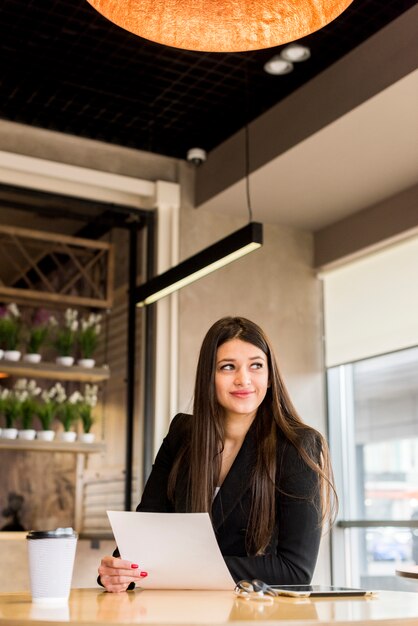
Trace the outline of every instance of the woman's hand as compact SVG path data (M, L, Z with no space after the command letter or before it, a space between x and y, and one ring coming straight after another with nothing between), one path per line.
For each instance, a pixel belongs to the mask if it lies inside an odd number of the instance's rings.
M119 593L127 590L128 586L133 582L136 583L147 576L147 572L141 571L138 565L117 557L110 556L106 556L102 558L98 571L101 583L108 592Z

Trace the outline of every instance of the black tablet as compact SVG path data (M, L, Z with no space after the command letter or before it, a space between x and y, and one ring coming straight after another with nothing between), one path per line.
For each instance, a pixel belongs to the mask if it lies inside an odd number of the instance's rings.
M271 585L271 588L279 595L294 597L324 597L347 596L369 596L374 595L378 592L359 588L353 588L336 586L314 585L286 585L282 586L278 585Z

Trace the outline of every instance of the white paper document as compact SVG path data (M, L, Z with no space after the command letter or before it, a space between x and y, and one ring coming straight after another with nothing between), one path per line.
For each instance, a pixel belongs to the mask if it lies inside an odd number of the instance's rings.
M112 511L107 511L117 545L122 558L138 564L140 568L148 573L148 577L141 580L140 586L149 589L188 589L233 590L235 584L220 551L208 513L155 513Z

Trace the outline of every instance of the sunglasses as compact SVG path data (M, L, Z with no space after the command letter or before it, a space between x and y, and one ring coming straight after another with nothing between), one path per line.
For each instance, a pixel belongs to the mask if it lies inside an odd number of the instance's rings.
M273 588L263 581L258 579L254 579L250 581L246 580L242 580L237 583L234 590L235 595L247 599L259 600L267 597L277 597L277 592Z

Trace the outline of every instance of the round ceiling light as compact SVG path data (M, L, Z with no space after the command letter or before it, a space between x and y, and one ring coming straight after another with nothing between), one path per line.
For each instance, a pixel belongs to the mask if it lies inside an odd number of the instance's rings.
M301 62L306 60L310 58L311 54L309 48L300 44L291 44L283 49L280 54L281 58L292 63L296 62Z
M293 69L293 65L291 62L284 59L279 55L276 55L266 62L264 66L264 70L268 73L272 75L282 75L290 73Z
M173 47L197 51L218 52L236 52L268 48L294 41L322 28L336 18L351 4L352 0L242 0L238 2L234 0L87 0L97 11L114 23L135 34L152 41Z

